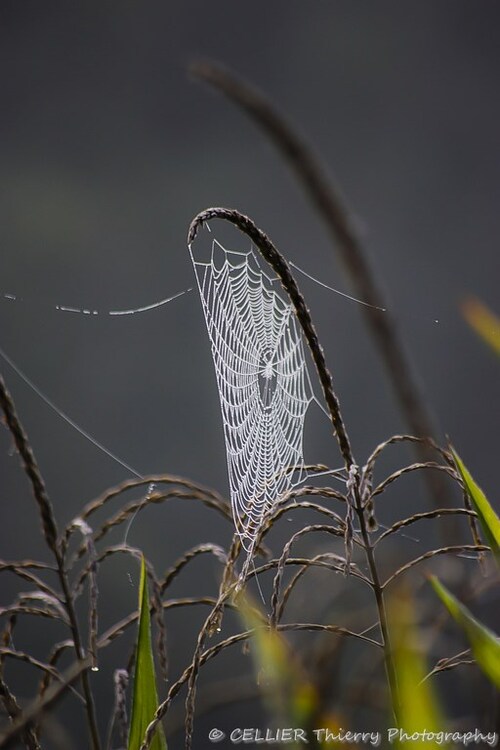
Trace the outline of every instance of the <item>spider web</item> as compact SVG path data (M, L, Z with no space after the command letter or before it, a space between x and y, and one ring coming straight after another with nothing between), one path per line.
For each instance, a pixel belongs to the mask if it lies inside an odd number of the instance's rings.
M273 285L276 281L263 271L254 252L242 253L225 249L217 240L212 239L210 262L197 261L189 247L196 275L213 358L220 399L227 458L231 502L235 526L245 550L251 553L258 532L278 499L304 479L306 474L303 456L303 434L306 412L314 397L307 369L301 331L290 303L284 300Z

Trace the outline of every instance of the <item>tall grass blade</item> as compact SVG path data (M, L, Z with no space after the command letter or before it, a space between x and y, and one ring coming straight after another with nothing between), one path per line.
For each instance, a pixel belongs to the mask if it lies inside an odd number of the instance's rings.
M415 605L409 591L400 588L391 598L388 603L391 641L398 688L399 706L392 706L399 725L408 734L419 733L425 730L429 733L438 733L443 731L445 723L439 707L439 702L430 681L424 680L428 672L421 638L417 627ZM432 741L420 739L410 743L417 746L438 747ZM406 747L404 740L395 735L396 747Z
M139 620L132 705L130 730L128 744L128 750L137 750L141 747L146 730L154 715L159 704L151 639L150 608L144 558L142 557L139 593ZM167 745L162 727L159 725L151 745L151 750L167 750Z
M472 653L479 667L495 686L500 690L500 639L490 630L473 617L469 610L455 598L435 576L431 576L430 581L435 591L452 616L462 629L467 637L471 647Z
M487 544L490 546L499 566L500 566L500 520L483 492L474 480L459 456L452 448L452 453L456 466L464 484L471 501L473 508L476 512Z

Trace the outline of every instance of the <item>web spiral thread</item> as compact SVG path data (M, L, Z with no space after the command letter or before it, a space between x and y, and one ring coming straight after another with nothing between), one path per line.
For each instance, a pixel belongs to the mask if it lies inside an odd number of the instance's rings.
M303 438L305 416L313 397L305 356L301 331L290 303L279 294L279 285L262 270L254 252L243 253L227 250L214 238L212 242L210 261L206 262L196 260L190 248L212 352L219 393L227 457L231 501L235 526L245 550L252 553L257 533L278 499L304 479Z

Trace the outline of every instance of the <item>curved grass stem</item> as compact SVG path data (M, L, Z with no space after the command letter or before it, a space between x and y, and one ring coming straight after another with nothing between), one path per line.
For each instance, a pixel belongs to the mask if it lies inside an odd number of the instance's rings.
M326 364L325 357L305 301L291 272L290 266L265 233L257 227L251 219L238 211L221 207L213 207L199 213L193 220L189 228L187 242L190 247L203 223L213 219L220 219L230 222L250 238L265 260L275 271L292 303L298 320L301 325L317 371L334 430L347 472L355 462L350 443L341 413L339 402L333 387L333 380Z
M435 434L434 419L424 400L410 357L398 332L396 322L387 306L352 218L352 214L334 182L311 147L264 94L252 85L214 61L197 61L188 68L191 75L224 95L250 117L281 153L310 201L324 222L350 280L356 296L368 304L361 308L368 328L379 351L401 411L412 433L420 438L429 438ZM441 476L428 473L426 477L434 507L452 506L451 494ZM431 453L425 442L417 442L415 448L419 461L428 461ZM449 535L445 530L446 538L452 538L451 529Z
M354 487L354 494L355 503L354 508L358 518L366 558L372 580L372 587L375 598L383 644L385 668L391 697L391 702L396 722L398 722L400 713L400 703L398 685L391 644L387 612L385 604L383 589L375 559L375 552L367 526L366 519L358 487Z
M57 526L52 506L42 476L25 432L20 422L11 396L0 376L0 406L4 413L6 421L24 465L25 472L30 481L35 499L39 509L45 539L49 548L55 557L58 575L63 593L63 602L68 615L75 652L79 663L83 665L85 658L72 595L65 566L64 556L59 545ZM89 731L93 749L101 750L101 745L97 725L93 696L91 692L87 665L81 672L81 679L85 700Z

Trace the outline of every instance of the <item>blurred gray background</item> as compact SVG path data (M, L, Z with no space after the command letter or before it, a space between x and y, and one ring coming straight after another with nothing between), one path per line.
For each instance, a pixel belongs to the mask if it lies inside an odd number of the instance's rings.
M3 0L0 6L0 168L1 172L0 345L41 390L86 430L142 473L179 473L226 493L225 455L215 380L199 299L194 291L158 310L131 317L86 316L57 313L55 304L107 310L142 306L194 285L185 239L189 222L198 211L214 204L235 207L253 217L289 259L330 285L350 291L326 232L284 164L262 134L233 105L187 78L187 64L201 57L219 60L260 87L310 140L339 185L358 222L375 274L385 290L443 438L448 434L486 491L494 498L498 473L498 361L465 325L458 306L466 295L474 294L499 312L500 154L499 42L500 6L493 0L380 0L376 3L359 0L277 0L271 3L137 0L69 2ZM324 346L356 455L360 463L378 442L405 428L357 306L299 277ZM65 424L2 361L1 367L30 438L62 525L100 491L128 477L126 472ZM230 528L206 511L179 503L147 510L132 528L130 542L144 547L161 572L185 548L199 541L229 542ZM1 558L35 557L44 554L35 507L6 430L0 433ZM306 434L306 459L336 465L339 460L324 417L313 407ZM129 566L108 566L110 612L126 612L137 595L127 576ZM212 589L217 566L196 568L211 580L192 579L195 592ZM235 249L247 249L247 241L234 234ZM424 492L411 507L427 508ZM103 697L109 688L110 672L102 678ZM16 294L17 302L4 300L4 293Z

